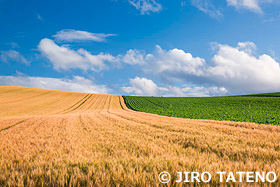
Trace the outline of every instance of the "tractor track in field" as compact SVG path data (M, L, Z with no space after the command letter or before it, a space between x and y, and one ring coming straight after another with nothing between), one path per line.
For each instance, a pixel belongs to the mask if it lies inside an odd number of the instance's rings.
M0 129L0 133L3 131L5 131L11 128L21 124L27 121L29 119L25 119L23 120L22 120L10 126L6 127L2 129Z

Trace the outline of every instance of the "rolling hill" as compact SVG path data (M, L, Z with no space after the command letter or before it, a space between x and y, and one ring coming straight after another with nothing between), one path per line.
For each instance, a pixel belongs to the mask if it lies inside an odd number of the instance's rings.
M161 186L158 178L159 172L168 171L172 177L169 185L183 185L175 182L177 171L193 171L202 172L207 171L214 174L218 171L254 171L265 172L272 171L280 176L280 126L262 125L243 122L231 122L208 120L194 120L163 116L134 111L127 108L121 96L79 93L20 87L0 87L0 186ZM220 185L218 176L213 175L212 180L207 184L213 186ZM279 177L273 185L280 186Z

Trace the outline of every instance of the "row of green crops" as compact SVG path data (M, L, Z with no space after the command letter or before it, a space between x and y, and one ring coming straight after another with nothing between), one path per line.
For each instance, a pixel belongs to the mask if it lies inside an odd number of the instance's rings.
M177 117L196 119L210 119L217 120L236 121L253 122L261 124L269 124L280 125L280 93L273 93L271 94L262 94L242 96L214 97L190 97L186 98L180 97L149 97L127 96L123 96L126 104L129 108L134 110L168 116Z

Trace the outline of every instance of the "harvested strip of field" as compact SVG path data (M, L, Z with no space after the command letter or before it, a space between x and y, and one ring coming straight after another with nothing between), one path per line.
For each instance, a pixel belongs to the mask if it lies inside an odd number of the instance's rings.
M175 183L177 171L196 171L200 172L207 171L213 174L213 178L209 184L213 186L220 184L218 176L214 175L217 171L256 171L263 172L273 171L280 177L280 127L276 126L234 122L222 122L207 120L193 120L169 117L133 111L127 108L121 96L89 94L17 87L0 87L0 186L160 186L157 175L162 171L168 171L173 176L169 185L183 185L183 183ZM280 178L271 186L280 186Z

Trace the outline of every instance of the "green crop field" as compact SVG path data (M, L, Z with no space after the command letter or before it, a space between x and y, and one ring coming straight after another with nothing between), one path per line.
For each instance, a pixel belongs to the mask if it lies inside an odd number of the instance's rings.
M238 96L210 97L149 97L127 96L123 96L126 104L129 108L134 110L168 116L177 117L196 119L207 119L231 121L253 122L261 124L269 124L280 125L280 93L270 93L268 94L261 94Z

